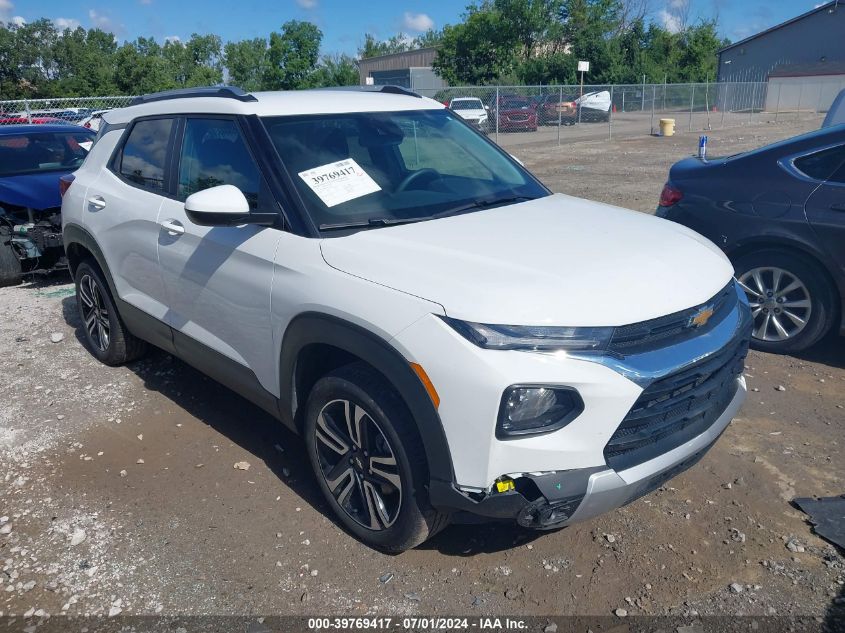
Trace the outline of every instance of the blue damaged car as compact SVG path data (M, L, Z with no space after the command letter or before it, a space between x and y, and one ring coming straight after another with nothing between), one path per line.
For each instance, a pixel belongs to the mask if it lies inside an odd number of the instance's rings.
M67 267L61 236L61 178L70 174L81 165L96 136L90 130L71 124L43 124L39 125L14 125L0 126L0 287L19 284L23 274L59 270Z

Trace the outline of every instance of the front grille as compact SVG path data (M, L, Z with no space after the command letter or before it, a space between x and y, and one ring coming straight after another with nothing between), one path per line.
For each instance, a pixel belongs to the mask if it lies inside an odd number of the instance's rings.
M736 378L742 373L748 349L748 337L743 337L719 351L684 369L656 381L644 390L605 447L604 456L609 466L617 470L623 470L645 462L673 449L703 432L723 413L734 396L738 387Z
M674 313L646 321L615 328L609 350L623 356L650 351L656 348L675 344L687 338L704 334L723 320L736 305L739 299L732 280L718 293L705 303ZM714 312L705 325L696 328L690 320L703 309L709 307Z
M509 115L508 117L511 121L516 122L523 122L528 120L528 115Z

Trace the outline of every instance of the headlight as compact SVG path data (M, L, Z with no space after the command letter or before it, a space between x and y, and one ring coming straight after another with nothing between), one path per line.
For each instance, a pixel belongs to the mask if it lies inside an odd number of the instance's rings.
M487 349L512 350L553 350L599 352L607 348L614 331L614 327L568 327L492 325L463 321L447 317L440 317L449 325L468 340L480 347Z
M505 391L502 398L496 429L496 437L500 439L548 433L559 430L576 418L584 409L583 401L577 391L568 387L528 386L512 386Z

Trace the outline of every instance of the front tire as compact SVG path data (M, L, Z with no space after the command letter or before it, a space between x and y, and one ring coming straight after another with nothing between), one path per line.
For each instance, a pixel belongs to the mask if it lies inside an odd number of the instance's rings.
M90 352L103 363L110 366L117 366L138 358L144 354L147 348L146 343L133 335L128 331L117 310L112 296L100 270L91 261L85 261L78 266L75 277L77 305L82 323L84 337Z
M333 371L315 384L308 398L304 434L310 461L323 495L345 527L368 546L389 552L398 553L417 546L445 526L448 519L429 505L426 492L427 472L424 450L410 413L403 401L384 378L364 363L356 363Z
M790 252L767 250L744 255L735 261L736 277L748 297L754 320L751 343L754 349L774 353L794 353L812 347L833 328L836 311L835 293L823 270L812 260Z

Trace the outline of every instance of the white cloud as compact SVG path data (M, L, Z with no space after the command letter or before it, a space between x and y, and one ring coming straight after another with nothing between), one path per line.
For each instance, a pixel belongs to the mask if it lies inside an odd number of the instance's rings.
M670 12L665 9L661 9L657 14L658 19L663 27L667 30L673 33L677 33L681 31L682 27L681 19L676 15Z
M171 35L164 38L166 42L177 43L181 43L181 38L177 35Z
M19 27L22 26L26 24L26 19L21 16L14 16L8 21L12 24Z
M80 21L76 19L72 18L66 18L60 17L54 19L53 23L58 31L62 32L67 29L74 30L81 26Z
M409 12L405 12L402 24L403 28L409 31L421 33L433 28L434 26L434 22L431 17L424 13L416 14Z
M302 8L308 10L316 8L318 4L318 0L296 0L296 3Z
M7 21L9 17L14 8L14 4L9 0L0 0L0 21Z
M678 10L685 9L688 4L689 0L669 0L668 5L670 8Z
M99 13L93 9L88 9L88 18L91 22L91 26L111 33L115 33L123 28L114 23L110 17L101 13Z

